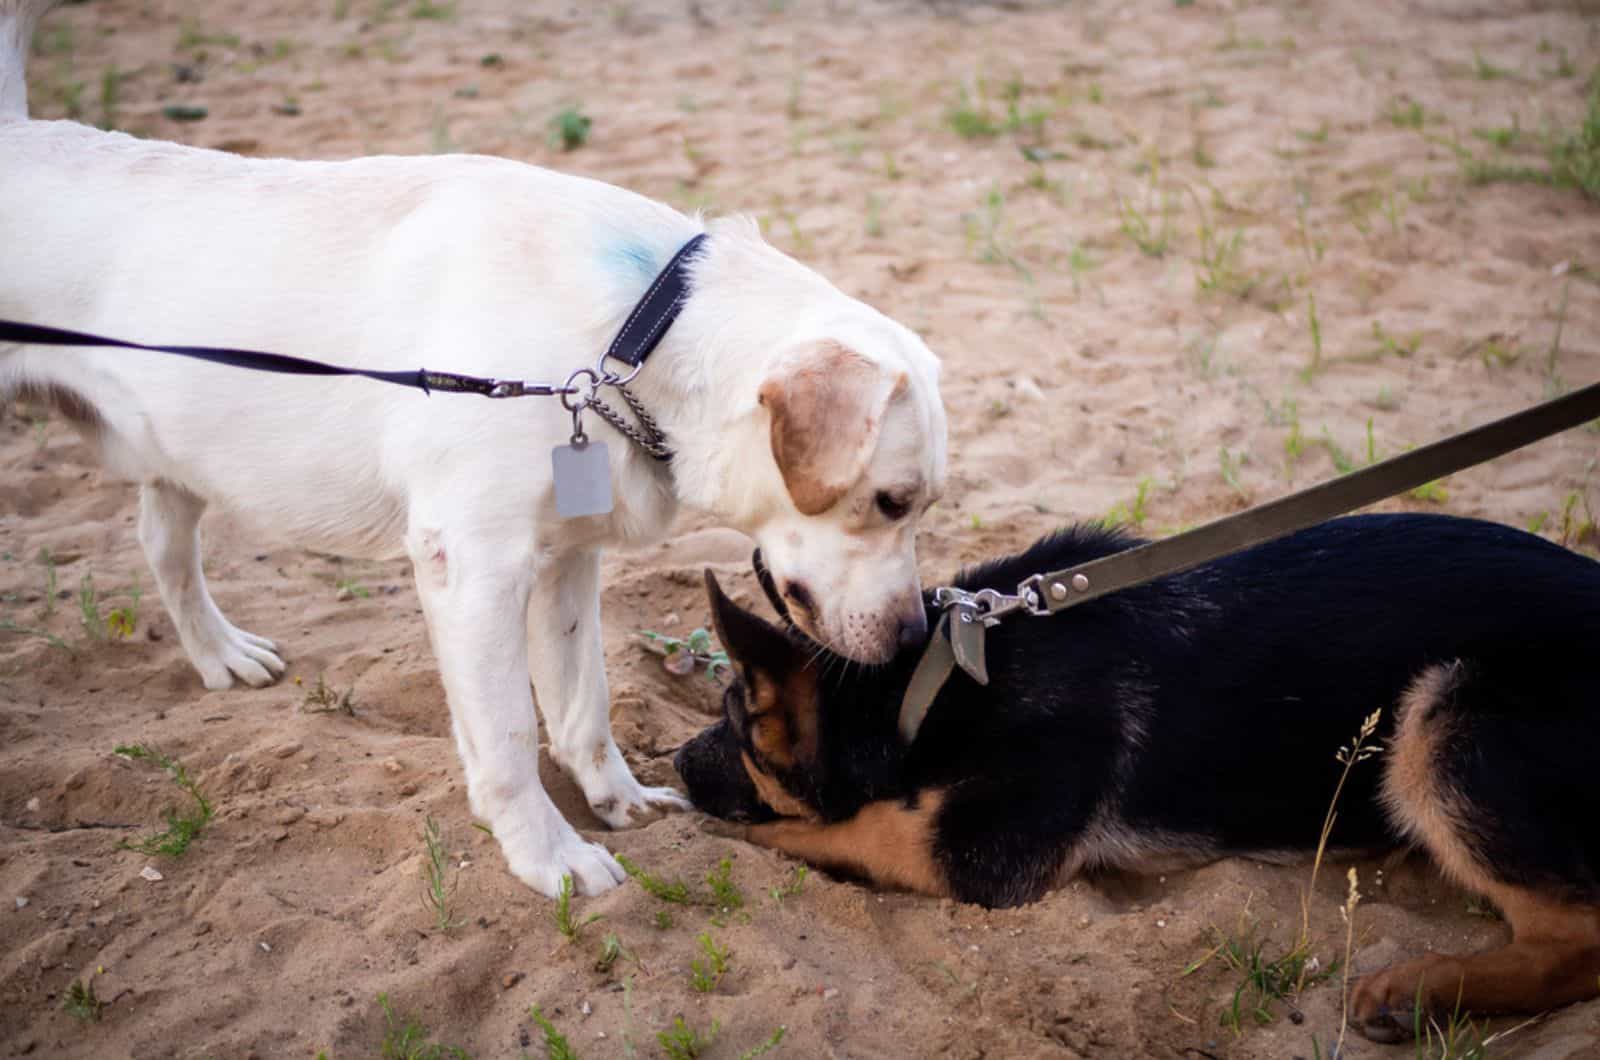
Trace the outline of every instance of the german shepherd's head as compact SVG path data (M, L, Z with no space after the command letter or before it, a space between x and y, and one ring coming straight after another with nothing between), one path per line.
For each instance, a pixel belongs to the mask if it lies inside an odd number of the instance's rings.
M894 711L870 710L870 705L893 693L899 660L884 667L857 667L791 628L778 628L730 600L708 570L706 580L715 630L732 663L734 679L723 695L723 720L694 737L679 750L674 763L697 807L719 818L756 823L786 816L833 820L852 814L865 799L873 797L875 784L862 782L861 763L836 760L841 754L852 758L872 746L885 746L875 739L863 740L857 726L886 727L882 735L893 746ZM783 600L772 588L758 552L755 569L775 607L783 614ZM850 765L850 784L830 783L841 764ZM878 772L867 763L866 776Z

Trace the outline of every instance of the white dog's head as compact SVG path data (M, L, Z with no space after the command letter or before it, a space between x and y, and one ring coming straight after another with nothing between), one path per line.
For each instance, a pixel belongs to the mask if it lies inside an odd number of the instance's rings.
M770 575L770 589L780 597L791 620L813 639L863 663L888 661L903 644L921 641L927 630L915 555L915 536L918 519L944 488L946 423L937 388L937 361L908 330L894 326L874 330L872 358L843 338L807 341L787 352L759 387L759 402L769 417L770 458L781 479L783 495L751 529Z
M694 398L682 409L658 401L675 449L673 476L676 496L755 538L765 564L769 593L804 633L846 657L871 664L889 660L905 642L921 640L927 630L915 555L916 523L944 490L947 426L939 391L939 362L915 333L834 287L813 271L764 243L754 222L734 217L711 223L705 252L694 264L692 293L666 341L687 352L662 372Z

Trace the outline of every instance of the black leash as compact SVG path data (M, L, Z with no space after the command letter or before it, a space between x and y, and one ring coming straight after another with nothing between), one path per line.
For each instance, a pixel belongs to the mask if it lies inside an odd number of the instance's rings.
M899 719L902 738L911 742L938 693L957 665L981 684L987 684L983 633L1012 612L1043 617L1115 592L1183 571L1289 534L1486 461L1600 417L1600 382L1547 402L1163 540L1147 543L1062 570L1033 575L1020 583L1014 595L988 589L972 592L950 587L936 588L933 599L943 612L902 701Z
M423 369L390 371L341 366L283 354L215 346L146 344L71 330L0 319L0 342L58 346L127 348L175 355L239 368L283 374L318 376L356 376L418 389L427 394L438 392L473 394L495 399L531 396L558 396L574 417L576 435L582 436L577 417L589 407L657 459L668 460L672 455L656 423L626 388L679 314L688 295L688 265L707 236L701 232L685 243L656 277L594 369L578 369L563 385L481 377ZM603 386L616 389L640 423L637 429L596 395ZM619 375L604 367L608 359L628 364L628 372Z

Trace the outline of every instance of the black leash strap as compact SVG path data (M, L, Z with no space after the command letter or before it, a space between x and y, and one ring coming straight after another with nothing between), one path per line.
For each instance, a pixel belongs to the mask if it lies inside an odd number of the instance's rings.
M145 344L64 329L4 320L0 320L0 341L39 345L127 348L170 354L241 368L284 374L324 376L358 376L411 387L427 392L438 391L477 394L489 397L506 397L540 393L558 393L558 388L533 389L530 385L426 370L387 371L339 366L276 353L204 346Z
M1035 590L1044 611L1051 613L1127 588L1196 567L1209 561L1264 543L1495 458L1600 417L1600 382L1525 410L1166 539L1027 580L1021 591Z
M485 397L561 396L565 407L576 416L591 407L615 428L659 460L670 460L671 450L653 418L626 388L678 315L689 294L688 267L708 236L700 232L681 246L630 313L620 331L594 369L580 369L560 385L469 376L423 369L391 371L340 366L282 354L209 346L146 344L42 325L0 319L0 342L58 346L127 348L176 355L239 368L283 374L322 376L357 376L422 390L481 395ZM596 396L601 387L616 388L638 423L632 424ZM606 359L622 360L631 370L623 376L605 369ZM576 385L582 377L589 382Z

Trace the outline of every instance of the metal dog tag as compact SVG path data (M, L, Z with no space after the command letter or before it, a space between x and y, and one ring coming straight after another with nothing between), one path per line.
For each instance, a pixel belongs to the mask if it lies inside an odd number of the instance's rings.
M985 629L977 608L970 605L957 604L950 608L949 636L956 664L980 685L987 685L989 680L986 668L985 651Z
M599 441L575 442L571 444L554 448L552 454L556 508L562 519L607 514L613 509L607 445Z

